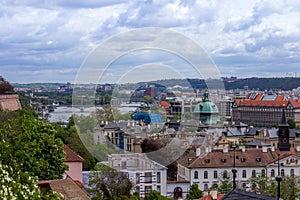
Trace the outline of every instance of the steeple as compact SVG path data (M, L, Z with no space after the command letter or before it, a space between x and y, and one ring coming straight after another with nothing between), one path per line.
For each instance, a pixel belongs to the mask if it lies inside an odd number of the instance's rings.
M280 151L290 151L291 144L289 142L289 124L287 124L285 112L284 108L282 111L282 115L281 122L278 127L278 147Z
M286 120L285 109L282 110L281 124L278 126L283 125L288 125Z

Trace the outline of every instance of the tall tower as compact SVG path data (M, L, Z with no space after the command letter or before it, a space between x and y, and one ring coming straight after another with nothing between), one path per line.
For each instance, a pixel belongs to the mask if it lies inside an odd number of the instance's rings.
M285 113L285 112L284 108L282 112L282 117L280 125L279 123L278 136L278 147L280 151L290 151L291 144L289 142L289 124L287 124Z

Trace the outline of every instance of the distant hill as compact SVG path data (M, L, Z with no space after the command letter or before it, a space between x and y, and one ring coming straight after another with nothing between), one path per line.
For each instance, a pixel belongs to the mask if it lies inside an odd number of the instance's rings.
M258 78L254 77L250 78L237 79L232 81L224 81L224 85L226 90L235 89L243 89L247 85L249 90L255 89L264 90L278 90L276 89L285 90L289 90L294 89L300 86L300 78L285 77L283 78ZM206 83L209 81L216 81L212 79L208 80L200 79L193 78L195 79L170 79L147 82L134 83L122 84L119 88L126 89L135 89L143 85L148 84L159 84L166 87L172 87L176 85L179 85L183 87L189 87L193 86L194 90L199 89L206 89L207 87ZM55 88L66 83L42 83L20 84L16 83L11 85L15 87L50 88Z
M264 90L274 90L278 89L283 90L289 90L294 89L298 87L300 87L300 78L293 78L289 77L283 78L259 78L253 77L251 78L237 79L233 81L224 81L224 85L226 90L235 89L244 89L245 85L246 87L247 85L249 90L255 89ZM175 79L172 79L168 80L163 80L155 81L155 83L158 83L162 85L169 86L180 85L184 87L188 87L192 86L195 89L203 89L207 88L206 82L211 81L215 81L213 80L206 80L206 81L202 79L189 79L185 80L179 79L181 80Z

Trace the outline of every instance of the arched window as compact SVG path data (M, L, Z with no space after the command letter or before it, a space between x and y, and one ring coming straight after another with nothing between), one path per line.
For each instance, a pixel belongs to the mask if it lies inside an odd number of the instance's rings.
M204 190L208 191L206 190L210 189L208 188L208 184L204 184Z
M294 169L291 169L290 171L290 175L293 176L294 174Z
M242 177L245 178L247 177L246 172L246 170L243 170L242 173Z
M206 171L204 171L204 179L208 179L208 172Z
M281 176L284 176L285 174L285 173L284 169L281 169Z
M194 174L194 179L198 179L198 171L195 171Z
M214 171L214 179L217 179L218 178L218 174L217 171Z
M261 171L261 175L264 176L265 176L265 170L263 168Z
M275 177L275 170L273 168L271 171L271 177Z

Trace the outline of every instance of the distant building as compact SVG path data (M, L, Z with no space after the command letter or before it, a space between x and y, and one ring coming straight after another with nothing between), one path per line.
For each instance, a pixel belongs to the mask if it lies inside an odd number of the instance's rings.
M208 92L205 92L204 95L204 99L195 106L194 112L195 118L200 120L202 122L207 125L217 124L220 120L218 107L211 101L209 100L208 95L209 95Z
M0 111L13 111L21 109L21 105L19 99L19 95L15 94L11 94L13 95L0 95Z
M78 155L71 149L66 145L64 145L64 150L66 154L65 162L68 167L69 167L67 171L65 172L65 176L68 177L69 177L76 181L80 181L82 184L82 170L84 159L80 156Z
M151 160L150 160L145 154L113 154L108 156L108 162L103 163L119 171L128 173L129 179L133 182L135 186L134 190L140 194L140 197L144 197L148 194L153 190L156 190L164 196L168 195L167 194L167 168L162 165Z
M260 125L271 126L280 123L281 118L282 114L282 109L285 109L287 119L292 119L295 121L296 125L300 125L300 101L293 99L288 99L287 97L280 95L269 95L257 92L252 92L247 95L245 99L236 99L232 107L232 115L233 121L239 121L246 123L252 123L255 125Z
M198 149L196 152L187 154L178 161L178 180L186 180L190 182L190 184L198 184L199 189L207 191L213 184L220 184L220 177L225 176L232 177L231 171L233 167L234 159L235 154L235 161L237 172L237 184L240 188L251 189L248 180L253 176L264 173L274 180L277 175L277 170L278 154L280 154L279 161L281 165L281 176L286 175L300 175L300 146L296 148L291 148L290 151L281 151L273 147L253 148L242 148L234 150L224 147L223 150L206 149L206 151L202 152Z

